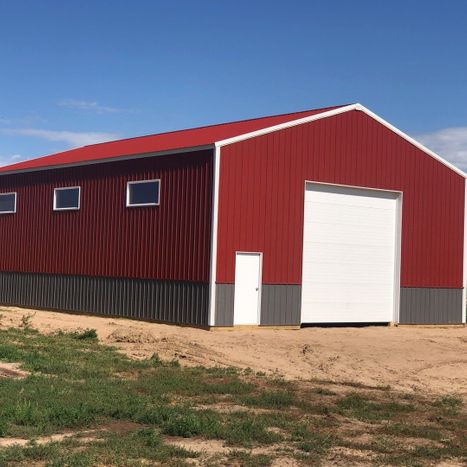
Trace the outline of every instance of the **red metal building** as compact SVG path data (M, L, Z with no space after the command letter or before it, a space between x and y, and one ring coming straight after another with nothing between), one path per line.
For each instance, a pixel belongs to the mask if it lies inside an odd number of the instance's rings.
M464 245L465 178L463 173L362 106L355 104L160 134L88 146L0 168L0 303L106 314L204 326L259 325L298 325L302 323L343 322L465 323L465 288Z

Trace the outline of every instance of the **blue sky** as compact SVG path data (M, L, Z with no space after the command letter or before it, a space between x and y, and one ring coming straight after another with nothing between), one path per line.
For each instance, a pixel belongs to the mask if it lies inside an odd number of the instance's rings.
M149 0L65 0L0 0L0 163L4 164L94 142L226 121L332 105L359 102L426 144L462 168L467 169L467 2L463 0L438 1L312 0L305 1Z

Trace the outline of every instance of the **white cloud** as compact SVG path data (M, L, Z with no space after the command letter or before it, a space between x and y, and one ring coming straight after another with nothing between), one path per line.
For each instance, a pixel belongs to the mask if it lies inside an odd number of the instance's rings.
M21 161L23 158L22 156L18 154L13 154L15 155L10 155L4 156L0 155L0 167L7 165L13 164Z
M446 128L437 131L416 136L415 138L423 144L456 166L465 171L467 170L467 127L455 127L451 128Z
M72 99L65 99L57 103L60 106L65 107L73 110L77 110L98 113L96 114L115 113L124 111L124 109L102 105L97 102L93 101L88 101Z
M40 138L50 141L59 142L63 142L70 146L83 146L108 141L118 139L119 135L114 133L100 132L83 132L61 131L46 130L30 128L21 128L17 129L9 128L0 129L0 133L11 135L15 135Z

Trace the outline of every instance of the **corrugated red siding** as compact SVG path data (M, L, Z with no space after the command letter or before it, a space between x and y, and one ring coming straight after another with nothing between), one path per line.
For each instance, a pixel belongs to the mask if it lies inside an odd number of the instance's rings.
M0 192L18 191L17 213L0 215L0 271L8 271L155 279L208 282L209 274L212 197L212 150L203 152L108 163L81 167L5 176L0 178ZM161 178L160 207L125 208L126 184L128 180ZM53 187L81 185L81 207L79 211L53 212Z
M263 282L267 284L301 284L304 189L305 180L403 191L403 211L401 269L401 287L433 287L462 288L463 270L464 179L362 112L354 111L287 129L224 147L221 152L219 206L217 283L234 283L235 251L263 251Z

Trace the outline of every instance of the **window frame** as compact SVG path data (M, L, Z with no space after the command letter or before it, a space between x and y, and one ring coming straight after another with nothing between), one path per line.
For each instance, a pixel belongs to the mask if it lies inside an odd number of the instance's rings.
M63 186L61 187L55 187L54 189L53 204L53 211L75 211L80 210L81 204L81 186ZM57 192L60 191L70 190L71 189L78 189L78 206L76 207L67 207L63 208L57 207Z
M159 177L158 179L147 179L139 180L127 181L126 194L126 208L145 207L149 207L160 206L161 181ZM133 185L140 184L153 183L158 181L158 199L157 203L142 203L134 204L130 203L130 186Z
M0 211L0 215L5 214L16 214L17 210L17 192L4 192L6 193L0 192L0 196L5 195L14 195L14 210L12 211Z

